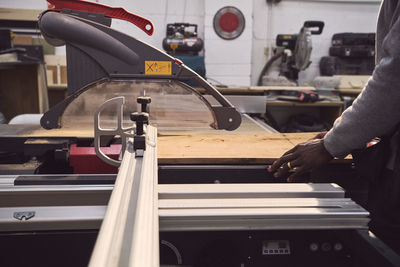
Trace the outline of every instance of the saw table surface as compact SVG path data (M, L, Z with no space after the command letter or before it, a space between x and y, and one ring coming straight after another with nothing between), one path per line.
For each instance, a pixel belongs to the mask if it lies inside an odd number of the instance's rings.
M158 156L159 164L268 164L272 162L294 146L315 136L317 133L293 133L289 134L277 133L267 133L266 131L255 128L246 128L245 123L237 130L232 132L211 130L209 131L173 131L161 132L158 137ZM65 129L45 130L36 125L0 125L0 133L2 137L27 137L34 138L39 137L50 138L89 138L93 136L93 132L73 129ZM341 160L335 160L335 162L344 162ZM349 162L350 158L343 160Z

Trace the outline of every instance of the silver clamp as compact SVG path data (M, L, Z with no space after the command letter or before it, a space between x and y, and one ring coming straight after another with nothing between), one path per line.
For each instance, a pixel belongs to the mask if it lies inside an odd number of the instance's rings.
M134 136L133 132L134 126L123 128L123 106L125 102L125 97L121 96L110 99L100 106L96 111L94 115L94 120L95 134L94 143L95 151L98 157L105 162L109 164L114 166L119 167L121 163L121 160L116 160L111 158L104 154L100 147L101 147L101 136L117 136L117 135L121 137L121 142L122 146L119 158L121 158L121 153L124 153L127 143L127 138ZM117 127L113 129L105 129L101 128L100 123L100 114L104 109L114 105L116 106L117 116Z

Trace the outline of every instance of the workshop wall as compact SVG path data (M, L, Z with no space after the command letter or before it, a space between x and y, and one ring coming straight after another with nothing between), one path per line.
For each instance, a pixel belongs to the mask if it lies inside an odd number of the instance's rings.
M298 33L305 20L320 20L325 22L325 27L322 35L313 35L312 38L313 49L311 58L312 63L308 69L300 73L299 78L301 83L311 81L314 77L319 75L319 61L321 57L328 55L331 44L331 38L334 33L343 32L375 32L377 15L379 10L380 1L330 1L316 0L312 1L296 0L283 0L276 4L267 4L265 0L253 0L253 32L252 55L252 69L251 80L252 84L256 84L258 76L271 53L271 49L275 44L275 39L277 34L293 34ZM269 48L266 52L264 48Z
M110 0L100 0L99 3L106 4L112 6L122 6L127 10L149 19L153 22L155 29L153 36L149 36L141 30L130 23L120 20L113 20L112 27L153 45L162 50L162 41L165 37L166 33L166 26L168 23L183 22L198 24L198 34L204 39L204 9L205 4L203 0L148 0L144 1Z
M124 21L117 20L113 21L113 27L162 49L162 41L165 36L166 24L177 22L185 22L198 24L198 31L199 37L205 40L204 54L205 58L207 77L211 78L221 83L236 86L245 86L250 84L251 73L252 23L253 6L250 1L236 0L164 0L131 1L111 0L99 0L100 3L116 6L124 6L126 9L152 20L155 26L155 32L153 36L148 36L139 29ZM244 31L241 36L233 41L227 41L220 38L215 34L213 27L213 18L218 9L229 4L237 7L244 13L246 20L246 26ZM237 54L233 51L241 51Z
M374 32L380 2L372 0L345 1L335 0L328 1L320 0L283 0L276 4L267 4L266 0L158 0L135 1L121 0L98 0L98 2L114 6L122 6L131 11L152 20L155 26L155 32L153 36L147 36L144 32L127 22L118 20L113 20L113 27L137 38L147 42L161 49L167 23L182 22L198 23L199 36L205 40L205 54L207 76L225 84L237 86L255 84L262 68L271 54L271 49L275 42L276 35L280 33L297 34L305 20L321 20L325 22L325 28L323 34L312 38L313 45L312 64L307 70L300 74L300 81L305 82L309 81L319 74L319 58L328 54L331 38L334 33L341 32ZM232 5L238 7L246 17L246 28L240 37L231 41L222 40L214 32L212 24L213 16L218 9L226 5ZM46 9L46 0L26 0L22 1L8 0L0 0L0 8ZM57 48L56 53L61 54L65 53L64 49Z
M205 57L207 77L211 78L225 85L232 86L247 86L250 84L251 72L251 59L253 19L252 20L253 10L253 6L250 1L236 0L205 0L205 18L204 22L205 42ZM226 40L219 37L215 32L213 25L213 19L218 10L226 6L233 6L239 9L243 14L245 18L245 26L244 30L240 36L233 40Z

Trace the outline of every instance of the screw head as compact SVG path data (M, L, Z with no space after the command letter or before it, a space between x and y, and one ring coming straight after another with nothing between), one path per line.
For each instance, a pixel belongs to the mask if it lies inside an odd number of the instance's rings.
M141 96L137 98L137 103L142 104L147 104L151 103L151 97Z

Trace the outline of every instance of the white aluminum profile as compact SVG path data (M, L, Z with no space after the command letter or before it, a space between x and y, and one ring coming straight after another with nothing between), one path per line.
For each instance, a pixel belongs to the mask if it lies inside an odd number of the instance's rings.
M99 229L106 210L106 206L91 206L81 205L79 206L54 206L32 207L33 206L0 208L0 232L35 231L69 230ZM13 216L19 212L34 212L34 216L31 218L23 220L19 220Z
M190 198L194 199L205 198L287 198L344 198L344 190L339 186L335 184L299 184L293 183L295 184L177 184L172 185L166 184L158 185L159 199L181 199Z
M156 145L157 131L155 127L147 126L146 143L146 148L143 157L136 157L133 148L132 139L129 139L127 146L105 216L90 261L89 266L93 267L130 266L138 266L159 267L159 239L157 195L156 191L157 177L157 152Z

